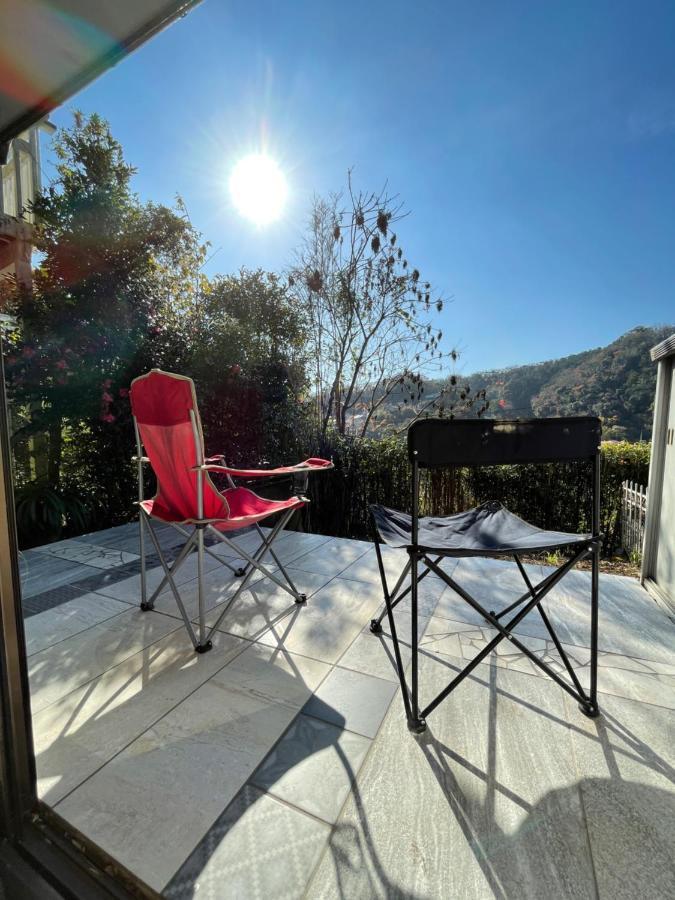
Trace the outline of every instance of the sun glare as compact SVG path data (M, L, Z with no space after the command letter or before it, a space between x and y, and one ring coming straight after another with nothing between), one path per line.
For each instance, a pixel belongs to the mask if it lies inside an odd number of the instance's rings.
M240 214L260 226L268 224L279 218L283 211L288 193L286 180L276 161L264 154L251 154L241 159L233 168L229 182L229 187L232 200Z

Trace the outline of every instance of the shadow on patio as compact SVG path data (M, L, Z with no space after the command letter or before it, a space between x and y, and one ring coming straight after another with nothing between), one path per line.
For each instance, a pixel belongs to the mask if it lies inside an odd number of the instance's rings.
M63 588L32 595L26 624L40 794L63 816L166 896L268 896L411 897L670 896L675 883L673 833L675 809L672 766L675 626L632 580L603 576L600 639L601 720L585 720L557 685L544 678L511 645L479 667L429 720L429 732L417 739L409 735L397 690L389 637L369 634L368 621L382 604L374 553L367 543L290 532L279 544L279 553L311 600L303 609L261 580L226 614L210 654L195 655L170 595L161 596L153 613L139 612L136 561L123 556ZM430 576L421 587L422 687L431 697L490 636L450 590ZM582 679L587 667L585 574L581 572L566 591L546 601ZM498 605L508 605L518 587L503 562L463 561L453 576L479 594L495 573L501 576ZM75 557L86 543L133 555L134 525L70 542L61 551ZM232 594L232 580L216 561L206 576L209 616ZM535 621L525 621L522 639L547 660L552 652ZM194 610L195 589L188 561L182 588L189 609ZM405 638L411 618L404 602L396 614ZM398 550L385 556L392 573L403 566ZM56 560L57 546L32 553Z

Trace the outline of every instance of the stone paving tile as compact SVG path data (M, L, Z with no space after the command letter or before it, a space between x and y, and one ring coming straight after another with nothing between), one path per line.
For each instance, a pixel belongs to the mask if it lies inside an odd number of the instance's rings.
M598 641L600 650L625 656L661 661L670 665L675 657L675 629L673 621L639 584L636 579L600 574L600 592ZM548 606L552 623L561 640L571 644L589 646L590 636L590 572L573 570L551 592L551 600Z
M258 900L262 898L281 897L291 900L303 897L306 884L329 836L329 826L288 806L250 785L246 785L210 829L190 856L161 893L169 900L191 900L195 897L232 898L239 900Z
M318 719L300 714L294 721L288 731L268 755L251 780L253 784L266 792L330 823L335 822L371 743L369 739Z
M27 597L22 597L22 605L23 615L25 619L51 609L76 598L89 591L83 588L79 582L77 587L67 585Z
M271 631L268 620L254 645L219 632L212 653L195 656L181 622L164 615L175 631L127 657L133 642L152 638L121 626L138 612L99 594L123 613L92 627L30 657L39 710L34 717L40 795L52 804L75 790L57 809L74 819L159 890L168 882L169 896L191 897L231 882L260 896L367 897L571 897L595 896L585 824L587 820L600 897L672 896L674 847L661 823L674 819L673 722L674 634L672 622L632 579L601 575L600 720L586 720L572 701L536 667L527 675L517 670L528 664L506 641L430 715L427 735L413 739L405 726L386 617L381 637L369 633L368 622L382 606L381 588L374 551L357 542L286 532L278 541L293 578L330 578L345 557L344 578L318 583L308 606L277 609L269 581L257 589L268 618L280 617ZM493 632L464 602L433 575L420 588L420 684L422 704L447 683ZM22 565L31 569L24 596L28 624L92 596L92 587L113 594L139 574L138 561L105 571L28 550ZM573 572L545 605L586 679L589 573ZM473 594L503 606L525 590L513 564L492 560L445 561L443 565ZM138 525L131 524L76 540L133 555ZM557 667L543 623L531 615L517 630L530 647ZM199 780L208 761L194 765L199 753L231 753L231 731L244 753L235 766L223 754L220 781ZM407 598L395 611L405 665L409 664L410 606ZM383 548L390 586L405 563L405 554ZM183 802L197 784L209 814L194 818ZM253 725L252 708L279 710L271 729ZM173 557L184 537L165 527L159 539ZM153 847L140 849L128 816L138 818ZM48 669L58 670L68 656L62 696ZM104 672L77 688L79 669ZM237 538L251 551L260 540L253 531ZM267 795L243 782L261 762L252 780L268 788ZM551 570L537 565L527 571L536 582ZM378 737L355 784L353 780L376 732ZM326 850L309 886L305 884L325 843ZM389 711L377 732L385 695L390 698ZM107 764L131 740L134 750ZM221 578L217 602L226 598L229 588ZM288 852L275 853L286 831ZM331 823L346 804L331 832L316 816ZM201 699L180 701L197 688ZM178 703L182 713L165 715Z
M127 607L122 613L89 628L85 634L80 633L47 647L28 658L28 668L32 710L34 714L84 684L93 680L131 656L180 627L180 623L170 617Z
M54 557L88 565L98 569L108 569L123 565L138 559L138 554L128 552L91 543L87 543L74 540L68 540L36 548L36 552L47 554Z
M28 550L20 554L19 562L22 598L30 598L41 593L78 582L95 574L97 570L91 566L58 558L32 550Z
M382 721L396 692L396 686L388 681L345 669L334 668L304 706L303 712L371 738L375 737Z
M607 653L600 653L598 663L598 688L600 692L675 708L675 667L664 663L632 659ZM478 626L433 616L420 645L424 651L473 659L498 633L488 625ZM493 652L499 666L546 678L547 674L512 643L504 639ZM521 642L539 658L569 682L567 671L551 639L536 638L516 633ZM588 689L590 682L590 652L589 647L561 644L583 687Z
M230 690L244 691L264 699L277 702L299 709L317 689L330 671L330 666L320 661L278 650L256 643L252 643L222 669L213 679Z
M114 546L117 542L131 539L132 538L138 539L138 522L132 522L123 525L92 532L78 536L77 540L87 543L100 544L104 546Z
M309 599L307 604L297 604L293 596L265 577L256 574L250 588L243 592L226 612L218 629L254 640L263 640L267 631L273 634L276 622L308 613L314 601L314 595L328 580L330 576L299 572L292 576L297 589L304 592ZM221 573L214 573L213 590L207 597L207 610L206 621L207 627L212 627L222 612L223 604L227 603L239 585L240 580L236 579L231 583L223 583ZM181 592L188 597L188 610L196 624L197 618L196 582L192 582ZM170 612L170 606L162 606ZM275 643L272 636L269 643Z
M324 573L336 576L361 557L373 546L365 542L340 539L332 539L321 544L293 561L293 567L311 572Z
M33 716L33 725L39 797L53 806L71 792L213 675L246 647L246 643L225 634L216 634L212 651L204 655L196 654L183 627L124 660L98 677L77 688Z
M381 586L381 579L375 551L371 545L370 549L342 572L342 577L359 581L372 582ZM396 550L382 545L381 549L386 578L392 589L407 564L408 556L403 550Z
M398 683L394 649L388 622L385 618L382 623L382 632L375 634L371 632L369 624L364 627L356 638L339 660L338 666ZM411 656L411 635L412 619L410 614L396 610L394 615L403 667L407 667ZM418 635L420 639L424 634L429 622L429 618L418 616Z
M87 593L76 597L45 611L27 618L25 622L26 651L29 656L76 634L87 631L90 627L120 614L129 609L127 605L102 595Z
M307 604L292 609L284 615L282 609L278 609L279 619L270 627L267 614L259 619L250 619L257 629L254 636L250 631L246 634L269 646L287 650L334 664L357 636L363 625L371 616L377 602L376 596L366 589L354 590L355 583L337 578L330 581L310 596ZM320 579L329 577L305 573L305 579Z
M675 769L675 712L623 698L604 696L601 701L601 717L593 720L578 715L573 698L565 698L569 721L575 723L571 733L579 784L589 835L600 900L632 900L637 897L665 900L675 897Z
M99 584L95 590L108 596L136 605L140 605L141 595L141 579L139 567L135 567L133 573L125 572L125 578L112 578ZM146 569L146 587L148 600L166 576L158 559L153 565L149 560ZM179 586L195 580L197 573L197 558L193 555L186 559L175 574L174 581ZM225 578L233 579L232 573L216 558L206 555L204 559L204 573L208 574L216 570L222 571Z
M56 811L156 890L162 890L182 860L186 859L240 789L290 723L296 712L294 708L247 693L229 690L211 678L156 722L56 806ZM215 650L205 656L219 658Z

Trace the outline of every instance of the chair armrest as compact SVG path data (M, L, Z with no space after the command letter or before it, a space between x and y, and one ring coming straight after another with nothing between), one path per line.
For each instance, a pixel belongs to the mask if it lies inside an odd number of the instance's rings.
M266 469L237 469L221 465L206 464L194 468L224 474L234 477L250 479L284 475L306 474L310 472L330 469L334 467L332 461L316 458L311 458L295 465Z

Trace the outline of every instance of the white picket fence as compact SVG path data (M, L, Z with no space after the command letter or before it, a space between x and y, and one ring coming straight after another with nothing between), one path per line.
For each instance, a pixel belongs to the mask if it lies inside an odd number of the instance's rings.
M647 488L632 481L624 481L622 485L621 526L621 539L623 549L629 554L633 552L642 553L645 526L647 499Z

